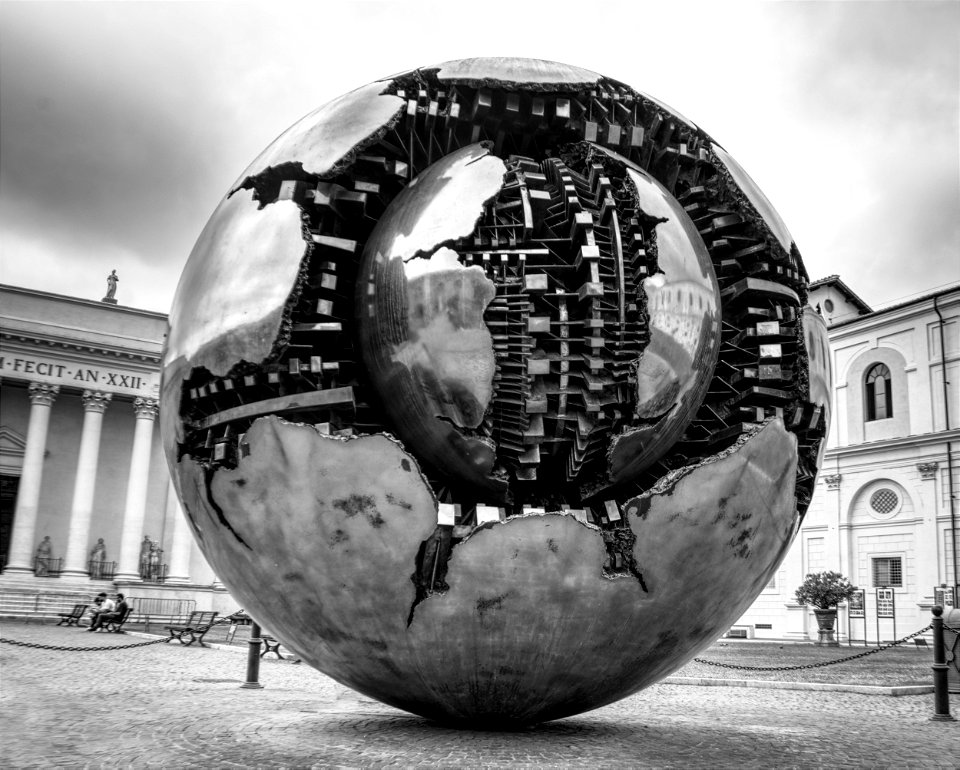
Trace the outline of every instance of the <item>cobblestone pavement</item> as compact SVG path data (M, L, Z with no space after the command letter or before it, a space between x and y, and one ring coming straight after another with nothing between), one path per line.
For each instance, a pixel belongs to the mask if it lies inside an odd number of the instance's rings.
M359 696L304 665L265 659L260 672L261 690L243 689L246 655L236 651L166 645L102 652L64 652L28 649L2 644L0 648L0 764L4 767L286 767L428 766L509 767L805 767L809 766L956 767L960 764L960 723L931 722L932 695L896 697L834 693L668 685L656 685L616 704L579 716L512 733L451 730ZM121 645L144 641L139 637L81 633L74 629L10 623L1 628L6 639L75 646ZM953 713L960 711L957 695L953 696Z

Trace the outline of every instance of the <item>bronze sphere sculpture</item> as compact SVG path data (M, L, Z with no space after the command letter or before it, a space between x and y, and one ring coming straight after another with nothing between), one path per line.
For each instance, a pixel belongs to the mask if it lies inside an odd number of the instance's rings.
M227 587L257 619L308 663L361 693L426 717L466 725L521 724L560 718L612 702L676 670L728 628L775 574L809 502L829 416L830 378L824 322L806 306L807 279L796 246L779 216L743 169L703 130L662 103L620 82L577 67L525 59L470 59L423 68L366 85L314 111L281 135L240 177L204 228L185 269L171 313L162 387L163 438L176 486L201 548Z

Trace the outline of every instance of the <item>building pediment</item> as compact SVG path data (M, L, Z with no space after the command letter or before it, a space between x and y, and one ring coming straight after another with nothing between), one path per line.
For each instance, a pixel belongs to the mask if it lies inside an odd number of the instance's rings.
M7 426L0 426L0 472L4 475L19 475L25 453L26 443L25 437L15 430Z

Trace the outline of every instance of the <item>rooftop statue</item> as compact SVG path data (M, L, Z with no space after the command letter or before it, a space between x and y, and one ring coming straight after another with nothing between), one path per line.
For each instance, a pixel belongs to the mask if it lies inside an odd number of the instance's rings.
M117 300L115 298L117 287L119 280L115 268L107 277L107 292L101 301L111 304L117 304Z

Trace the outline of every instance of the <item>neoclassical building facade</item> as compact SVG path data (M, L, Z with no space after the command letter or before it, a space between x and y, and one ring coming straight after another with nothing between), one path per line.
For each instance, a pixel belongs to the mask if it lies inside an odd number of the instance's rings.
M838 627L842 639L873 642L901 637L927 625L934 602L950 602L951 586L956 593L960 524L960 284L875 312L835 275L811 284L810 301L827 320L833 371L834 409L826 452L813 500L792 548L777 575L734 628L750 637L816 639L816 623L811 610L796 603L794 593L806 574L826 570L840 571L865 593L863 610L841 607Z
M161 449L157 417L160 357L167 316L119 305L0 285L0 590L91 592L115 586L129 595L194 599L198 609L234 610L236 605L197 549L171 485ZM817 637L813 614L792 597L806 573L829 569L841 572L865 592L864 617L850 619L844 607L838 626L843 639L889 639L925 626L939 590L956 584L960 517L960 285L874 313L836 275L812 284L809 300L827 320L833 369L834 409L828 444L813 500L791 550L774 579L734 628L752 637L809 639Z
M117 305L111 296L95 301L0 285L0 551L0 588L44 591L93 589L111 583L136 595L193 597L199 607L229 602L215 576L195 546L171 485L160 445L158 422L159 364L166 327L166 315Z

